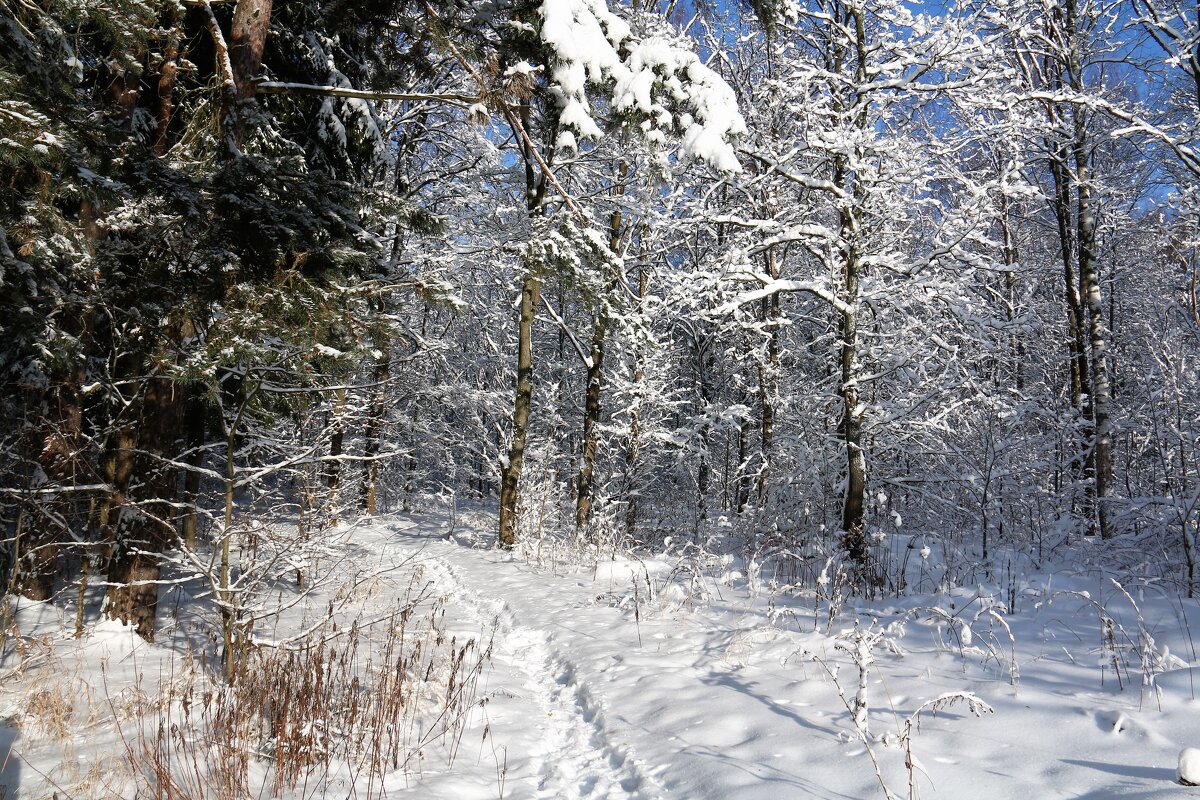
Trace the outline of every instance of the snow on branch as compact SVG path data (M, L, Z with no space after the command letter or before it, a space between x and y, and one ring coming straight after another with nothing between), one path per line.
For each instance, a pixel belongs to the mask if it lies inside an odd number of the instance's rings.
M602 132L592 117L586 90L589 84L611 86L611 105L616 111L634 113L644 118L640 127L647 141L665 143L668 134L678 135L683 156L702 160L718 171L733 173L741 170L731 139L747 131L732 88L690 49L660 36L633 37L628 24L608 10L605 0L545 0L541 7L541 39L552 49L556 62L549 74L559 105L559 121L565 129L558 146L572 147L576 137L598 139Z
M753 276L764 284L761 288L739 294L734 300L719 308L719 312L725 314L733 313L738 307L784 292L794 292L811 294L830 304L834 309L843 314L850 313L853 308L840 299L824 285L814 282L779 279L772 279L765 275Z
M359 90L346 87L273 81L261 81L256 84L256 92L262 94L302 94L370 100L391 100L421 102L438 102L466 108L478 102L478 98L463 94L447 93L413 93Z
M542 295L540 299L542 305L556 324L564 333L572 344L576 352L580 357L586 368L592 369L594 365L593 360L578 339L575 333L554 308L548 297Z
M1116 119L1126 123L1127 127L1114 131L1109 135L1113 138L1120 138L1133 133L1141 133L1157 140L1173 152L1193 175L1200 176L1200 154L1191 147L1183 143L1166 131L1134 113L1125 110L1105 99L1094 96L1065 92L1047 92L1042 91L1030 93L1029 98L1048 103L1069 103L1101 111Z

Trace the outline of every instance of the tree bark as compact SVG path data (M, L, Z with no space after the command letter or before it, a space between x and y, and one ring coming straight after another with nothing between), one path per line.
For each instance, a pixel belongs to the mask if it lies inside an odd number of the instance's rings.
M768 334L766 359L758 362L758 375L761 421L761 463L757 484L758 501L761 507L766 504L772 461L776 406L777 385L779 366L779 330L780 302L778 293L761 301L761 315ZM765 255L767 274L773 279L779 279L779 265L774 247L768 249Z
M155 155L162 157L167 153L169 141L169 131L174 109L175 100L174 96L179 72L178 63L183 32L179 27L179 18L178 7L169 8L165 21L166 39L163 45L162 60L157 88L156 130L154 144Z
M210 26L216 51L217 71L222 77L224 87L222 96L224 134L227 157L236 157L240 152L246 131L244 107L253 100L255 93L254 80L261 68L272 8L272 0L238 0L233 17L228 44L223 39L213 16Z
M499 518L499 542L502 547L510 548L516 543L516 523L519 501L519 481L523 467L532 400L533 383L532 328L541 290L540 280L532 275L527 275L522 286L519 312L517 373L512 442L507 457L501 464L501 484Z
M198 503L201 475L198 469L202 465L204 451L207 410L203 401L199 398L193 397L187 407L186 429L188 454L187 463L190 468L186 473L184 479L184 509L181 521L180 533L183 544L190 550L195 550L197 544L198 524Z
M734 485L734 507L739 514L744 511L749 502L753 477L749 472L749 456L750 425L748 420L740 420L737 429L737 472ZM761 379L761 364L760 366L760 381Z
M865 409L860 405L857 348L858 310L862 264L859 244L861 211L866 201L858 176L851 176L847 157L839 156L835 163L835 183L841 186L850 199L840 210L839 248L843 271L842 299L845 305L840 317L840 393L844 404L840 428L846 448L847 472L842 520L843 546L851 560L861 566L867 563L869 556L864 526L867 467L862 438ZM868 47L864 8L852 5L848 10L855 32L855 83L860 86L867 82ZM860 131L867 130L869 106L855 96L858 110L854 121Z
M700 524L708 519L708 507L707 498L711 473L710 450L712 427L708 420L712 402L712 388L709 373L712 363L710 343L705 341L702 333L698 331L693 341L698 382L698 389L701 413L705 419L699 430L700 443L699 462L697 467L696 490L696 522L694 531L698 536Z
M272 11L272 0L238 0L232 22L229 46L229 56L239 100L248 100L254 96L254 80L260 70Z
M116 524L114 548L108 567L108 579L111 585L107 592L105 610L109 617L135 626L137 633L149 641L154 639L161 555L175 532L173 502L178 471L162 463L161 457L169 451L179 427L181 404L175 401L171 382L162 378L148 378L141 400L141 411L136 432L125 426L118 435L114 477L127 483L133 471L141 478L135 503L110 504L102 522L110 528ZM115 509L119 515L116 521L111 516ZM130 444L140 452L130 453Z
M508 454L503 458L500 466L501 486L500 497L498 543L503 548L512 548L516 542L516 526L520 500L520 478L522 473L532 404L533 382L533 358L532 341L533 325L542 287L540 279L527 264L527 271L522 283L518 317L518 344L515 395L512 422L512 440ZM525 172L527 214L531 219L541 214L547 184L546 177L538 172L538 156L531 151L527 140L522 139L522 150ZM525 101L520 108L521 124L527 132L530 128L530 105Z
M1047 103L1047 118L1051 131L1047 143L1050 154L1049 163L1055 191L1053 203L1059 238L1064 278L1064 291L1068 313L1068 337L1070 372L1070 393L1072 407L1080 416L1083 426L1070 462L1074 478L1083 480L1085 491L1082 514L1090 520L1094 520L1094 462L1091 454L1095 427L1091 367L1088 344L1086 312L1080 282L1083 244L1080 235L1094 235L1094 226L1082 224L1077 214L1084 207L1072 202L1073 193L1078 197L1081 176L1072 170L1070 160L1080 135L1087 132L1078 125L1082 118L1076 109L1070 126L1057 105ZM1052 38L1063 43L1069 52L1046 55L1045 70L1055 91L1070 85L1073 90L1082 90L1077 54L1074 50L1077 44L1074 0L1068 0L1063 7L1055 6L1048 18ZM1089 521L1089 532L1095 533L1094 524ZM1073 510L1080 510L1073 496Z
M1082 410L1083 399L1089 392L1089 374L1084 335L1085 324L1084 313L1075 276L1077 244L1071 209L1071 184L1068 166L1065 162L1065 153L1059 148L1051 158L1050 166L1055 187L1054 208L1059 237L1064 279L1064 295L1068 312L1068 343L1070 358L1070 396L1073 409Z
M327 487L326 504L330 511L329 519L331 525L337 525L339 514L339 491L341 486L342 464L340 459L343 454L345 430L344 418L347 395L345 388L337 388L335 392L335 399L332 411L332 432L329 451L330 460L327 465L325 478Z
M636 530L638 511L638 492L636 482L636 476L640 452L641 416L641 399L638 391L646 378L640 348L635 356L636 361L632 379L633 387L633 403L630 412L630 430L625 462L625 498L626 502L625 525L627 534L632 538ZM639 313L643 309L648 287L648 277L644 258L639 270L637 297L638 295Z
M602 300L595 322L587 374L581 462L578 484L576 523L578 529L583 530L589 524L595 493L594 476L599 444L598 429L602 412L601 400L605 341L609 322L607 309ZM620 252L623 221L622 210L617 206L610 215L609 248L614 255ZM618 197L624 196L628 165L623 160L618 167L614 194ZM615 277L609 290L614 292L618 284Z
M860 404L858 386L858 368L856 356L857 326L856 308L852 304L841 316L841 394L843 401L841 428L846 449L847 465L847 478L843 509L842 527L845 547L851 559L860 564L865 564L868 556L864 526L865 518L865 497L867 474L865 455L862 444L862 424L865 411ZM852 261L847 264L847 297L856 297L858 289L858 266Z
M377 345L382 344L382 355L377 361L373 371L373 396L367 422L365 434L363 473L360 494L360 504L363 511L369 515L377 514L378 480L379 473L377 456L380 448L382 431L386 412L386 385L390 371L390 343L377 341Z
M1077 184L1076 190L1079 251L1080 281L1087 307L1092 391L1089 400L1093 426L1088 459L1090 473L1094 482L1095 511L1088 525L1091 533L1099 532L1104 539L1113 536L1109 521L1109 504L1112 488L1112 434L1109 413L1110 387L1104 319L1104 309L1099 280L1096 253L1096 227L1090 180L1091 152L1088 144L1084 111L1076 108L1074 152Z
M608 321L602 311L595 324L590 356L591 362L588 366L580 473L579 471L576 517L577 529L585 529L590 520L595 489L594 476L599 443L597 433L601 415L602 366Z
M1002 238L1002 253L1005 266L1006 312L1007 321L1011 327L1016 321L1016 271L1020 258L1015 234L1012 227L1012 218L1009 197L1002 190L1000 198L1000 218ZM1012 372L1015 388L1022 393L1025 387L1025 373L1024 369L1025 347L1023 339L1016 333L1011 333L1010 338Z

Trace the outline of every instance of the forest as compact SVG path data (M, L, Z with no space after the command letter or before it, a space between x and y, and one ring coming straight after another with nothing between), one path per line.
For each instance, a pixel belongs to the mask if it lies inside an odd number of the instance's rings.
M430 748L483 750L510 697L483 688L529 679L591 726L610 705L541 614L573 591L634 647L674 614L692 613L697 637L728 629L734 595L774 633L761 648L734 634L722 652L749 650L747 670L801 658L865 763L835 795L770 782L697 784L640 766L615 710L599 732L557 731L595 749L488 761L482 797L913 797L930 790L912 750L921 717L957 703L962 719L993 711L980 688L893 701L899 733L879 738L873 671L901 636L887 613L937 632L938 646L1016 688L1021 634L1068 620L1067 664L1087 661L1105 691L1153 692L1168 721L1141 724L1145 748L1200 744L1195 715L1200 576L1200 15L1180 0L372 0L0 0L0 684L0 765L17 797L61 758L3 759L55 713L50 699L32 708L39 672L69 662L93 692L107 662L85 644L104 640L196 670L186 689L224 699L195 712L177 683L153 676L163 695L127 714L112 695L94 705L120 723L107 741L133 772L61 797L234 797L476 797L460 787L416 781ZM1154 676L1186 673L1190 695L1172 717ZM85 731L83 706L57 693L63 739ZM573 569L605 587L532 595ZM1185 750L1170 780L1200 783L1200 751ZM314 735L308 712L345 735L345 751ZM163 708L205 736L164 735ZM196 741L250 742L215 755ZM1077 604L1047 623L1050 602Z

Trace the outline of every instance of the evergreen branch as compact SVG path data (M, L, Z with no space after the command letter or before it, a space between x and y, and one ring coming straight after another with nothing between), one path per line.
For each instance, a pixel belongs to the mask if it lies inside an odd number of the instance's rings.
M479 98L455 93L413 93L382 91L369 91L343 87L276 81L263 81L255 83L255 92L261 94L293 94L340 97L382 101L391 100L419 102L438 102L464 108L479 102Z

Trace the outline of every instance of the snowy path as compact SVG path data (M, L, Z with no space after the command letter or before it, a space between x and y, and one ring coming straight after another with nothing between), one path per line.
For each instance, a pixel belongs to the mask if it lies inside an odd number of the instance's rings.
M602 573L543 570L494 550L473 549L445 538L445 521L390 521L365 530L360 541L395 555L414 556L450 607L478 631L495 630L494 667L487 688L490 735L506 749L507 777L474 797L533 798L771 800L783 798L882 798L871 763L827 675L806 653L837 661L829 637L770 624L763 599L747 598L743 589L715 586L717 594L694 603L646 603L642 576L641 614L633 614L635 570ZM924 630L909 628L903 657L883 656L872 677L872 729L875 737L895 730L920 703L955 688L974 691L998 709L996 714L978 720L961 709L925 717L913 749L928 775L921 782L921 797L1153 798L1198 796L1173 782L1174 758L1180 746L1200 742L1200 702L1168 695L1160 712L1135 691L1115 692L1111 680L1103 684L1084 636L1076 636L1079 652L1067 655L1045 621L1012 618L1022 650L1022 681L1015 690L994 661L969 657L944 646L930 647ZM897 797L908 789L901 749L875 741L872 746ZM425 798L465 797L458 783L414 783L411 796ZM454 764L454 774L490 769L486 761ZM844 666L841 679L852 684L853 666ZM1086 636L1087 616L1071 620Z
M484 596L468 587L446 560L435 557L420 560L427 576L433 580L438 592L451 596L482 629L494 628L496 636L493 659L525 678L524 686L535 699L544 717L545 734L542 748L535 754L538 798L647 798L657 796L624 745L617 742L606 728L604 714L570 657L558 650L548 632L519 624L511 606L503 600Z
M405 523L390 523L373 534L379 538L370 546L403 558L413 557L450 607L479 631L496 631L488 716L493 735L508 745L509 773L503 796L518 798L719 798L851 798L872 793L872 775L848 782L861 787L862 795L829 788L805 776L808 760L785 761L808 738L836 742L836 728L806 721L787 698L772 698L742 661L751 649L777 637L763 631L758 616L710 628L711 618L688 611L638 618L630 610L613 607L612 600L632 593L633 578L623 574L600 580L590 571L552 575L497 551L471 549ZM438 797L436 782L422 784L413 796ZM783 646L794 649L796 638L784 636Z
M858 673L825 632L815 633L811 600L750 594L743 578L693 577L670 560L603 562L597 569L539 567L497 550L476 549L446 535L452 526L444 515L383 518L344 529L337 561L352 598L341 617L377 619L428 585L442 635L491 645L491 665L482 675L461 738L443 737L419 746L371 797L459 800L869 800L883 797L870 757L823 662L853 698ZM972 691L997 711L978 719L961 707L923 716L913 744L922 798L1198 800L1200 791L1174 783L1176 758L1182 747L1200 747L1200 660L1190 631L1200 631L1200 602L1137 593L1156 651L1176 654L1158 679L1161 695L1141 688L1137 653L1122 644L1123 688L1113 679L1111 650L1103 651L1096 601L1129 626L1120 595L1102 581L1061 574L1047 576L1003 623L1013 630L1020 681L1010 686L1009 640L989 651L987 625L976 623L973 638L910 620L897 640L904 654L879 651L868 685L872 750L895 797L909 795L904 750L895 743L906 719L924 703L949 691ZM64 638L52 664L0 689L0 747L16 746L22 760L0 765L0 781L22 785L21 799L51 795L39 774L91 788L70 793L80 800L120 796L103 782L125 753L119 733L103 726L103 713L62 741L17 728L21 704L45 683L62 681L69 698L132 700L141 696L141 680L169 677L186 664L186 649L148 643L107 622L82 639ZM948 595L908 598L857 615L862 626L899 620L901 610L934 605L963 624L980 607L974 589ZM26 632L66 630L73 619L67 606L30 606L21 622ZM845 607L833 632L852 627L856 613ZM285 800L335 797L320 791L287 795ZM285 624L302 627L305 612L297 610ZM320 595L312 601L318 614L330 599Z

